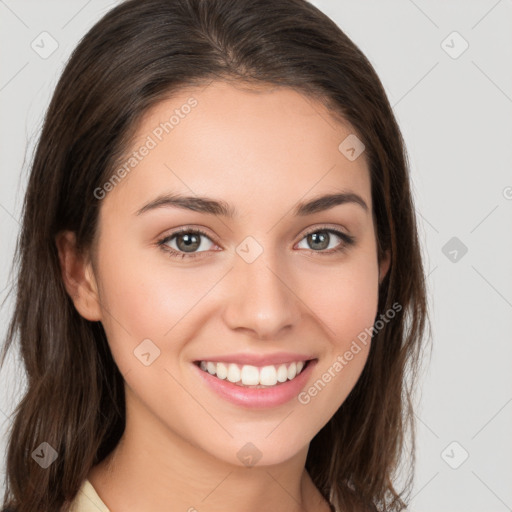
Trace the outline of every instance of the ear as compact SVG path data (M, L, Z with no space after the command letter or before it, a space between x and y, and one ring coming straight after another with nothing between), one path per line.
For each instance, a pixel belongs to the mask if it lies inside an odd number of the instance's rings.
M387 274L388 271L390 267L391 259L391 254L389 249L385 251L384 255L379 264L379 285L380 285Z
M56 236L55 240L58 251L63 282L68 293L72 299L75 307L81 316L90 321L101 321L101 310L97 285L90 260L87 258L76 249L76 240L74 232L68 231L63 231Z

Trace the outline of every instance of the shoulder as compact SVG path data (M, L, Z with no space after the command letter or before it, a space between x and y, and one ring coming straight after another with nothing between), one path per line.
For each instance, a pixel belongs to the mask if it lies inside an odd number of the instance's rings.
M97 493L96 490L88 479L85 479L74 500L70 505L69 512L110 512L108 508Z
M70 512L110 512L106 505L101 499L87 478L82 484L75 498L71 503L69 508ZM11 506L9 506L0 510L0 512L17 512L17 509Z

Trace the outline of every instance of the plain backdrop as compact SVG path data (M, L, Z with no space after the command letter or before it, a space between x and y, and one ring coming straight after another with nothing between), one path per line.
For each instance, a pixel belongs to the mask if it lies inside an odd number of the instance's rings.
M319 0L312 2L334 20L369 58L382 80L404 136L410 158L412 183L428 280L433 347L432 356L423 373L417 408L417 470L411 510L426 512L503 512L512 509L512 232L512 0L440 1L414 0ZM1 143L0 176L0 301L6 296L11 262L19 228L20 210L30 161L46 108L63 66L78 41L115 2L103 0L0 0L0 139ZM2 455L5 450L5 434L26 380L16 353L12 353L0 376L0 441ZM12 297L1 311L2 337L12 310ZM2 460L0 477L3 481L6 466Z

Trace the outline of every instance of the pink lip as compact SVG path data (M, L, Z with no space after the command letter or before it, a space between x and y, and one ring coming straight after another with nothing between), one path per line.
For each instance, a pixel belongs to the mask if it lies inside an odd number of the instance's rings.
M230 382L226 380L222 380L211 374L200 369L198 365L194 364L192 365L206 384L221 397L236 405L248 408L267 408L279 406L288 402L298 395L305 386L310 376L312 371L318 360L316 359L310 361L307 365L297 377L293 379L269 388L248 388Z
M204 361L233 363L241 365L251 365L259 367L270 365L278 365L283 363L287 363L303 361L314 359L314 356L297 354L288 352L280 352L275 354L261 355L244 353L219 356L206 357L195 362Z

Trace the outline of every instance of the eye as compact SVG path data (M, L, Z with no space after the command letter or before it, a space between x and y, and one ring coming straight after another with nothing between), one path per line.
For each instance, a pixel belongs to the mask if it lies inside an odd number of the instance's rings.
M210 250L211 248L210 244L215 245L206 233L199 229L193 229L183 228L159 240L157 243L162 249L167 252L173 257L181 258L190 257L195 257L197 252L204 252ZM207 239L210 243L206 242L202 239Z
M304 242L310 247L299 247L313 250L313 252L318 252L321 254L329 254L338 253L347 249L347 248L355 243L355 238L352 236L335 229L329 228L318 228L313 231L308 232L298 245ZM342 242L335 243L336 237ZM333 250L326 251L326 249L331 249ZM330 244L334 241L334 245Z
M156 244L163 250L169 254L172 258L190 258L200 256L198 253L207 252L212 249L212 245L216 245L206 233L199 229L183 228L159 240ZM354 237L335 229L322 227L311 231L304 236L299 245L304 241L310 247L298 247L309 249L320 254L327 255L343 251L356 242ZM342 241L333 244L336 238ZM205 238L209 243L204 241Z

